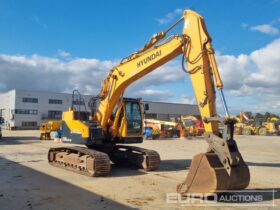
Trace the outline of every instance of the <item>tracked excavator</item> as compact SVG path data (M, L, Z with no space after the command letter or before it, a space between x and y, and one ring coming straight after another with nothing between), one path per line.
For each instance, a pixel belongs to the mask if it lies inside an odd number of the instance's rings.
M204 128L202 127L202 123L196 116L190 115L182 115L181 114L179 124L180 122L181 132L182 132L184 137L189 137L202 136L204 132Z
M123 97L125 89L131 84L154 70L158 67L182 54L182 68L190 76L201 116L203 120L205 131L205 138L209 146L206 152L195 155L192 161L189 172L185 180L177 186L177 192L183 195L190 193L203 193L218 192L228 190L243 189L248 186L250 178L249 170L242 157L233 136L235 120L229 117L228 109L223 94L223 84L220 77L211 43L211 38L207 31L203 17L191 10L185 10L181 19L165 31L156 34L147 42L143 48L123 59L117 66L113 67L103 82L100 93L88 102L91 108L90 113L72 108L63 113L62 126L62 141L72 143L85 145L81 146L50 148L48 155L49 164L90 176L106 176L110 171L110 161L116 164L130 164L148 171L156 170L160 163L160 155L155 151L128 145L132 143L143 143L143 107L140 99L127 98ZM216 89L220 93L226 115L222 118L218 117L216 109ZM166 38L168 32L180 23L184 21L182 34L173 34ZM219 133L218 123L225 124L223 133Z

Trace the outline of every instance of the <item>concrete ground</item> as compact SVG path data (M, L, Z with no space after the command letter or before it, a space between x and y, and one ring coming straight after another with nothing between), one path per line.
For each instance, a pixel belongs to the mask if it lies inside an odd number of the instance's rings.
M112 165L112 169L109 177L91 178L51 166L47 162L47 152L49 147L59 146L62 144L51 141L38 141L39 131L3 131L4 138L0 141L0 209L123 209L184 209L188 208L195 209L245 209L249 208L260 209L271 209L274 202L274 209L280 209L280 159L279 155L280 147L280 137L240 136L236 137L240 150L250 169L251 175L251 181L248 189L253 190L257 189L269 194L274 189L274 199L270 196L263 196L264 201L247 203L243 204L222 202L218 203L219 207L213 207L213 203L200 205L199 200L194 200L195 203L166 203L166 193L176 193L176 185L186 177L192 156L197 153L205 151L207 146L204 140L200 138L190 140L186 139L170 139L153 141L147 140L140 146L158 151L161 156L162 162L158 171L146 173L140 170Z

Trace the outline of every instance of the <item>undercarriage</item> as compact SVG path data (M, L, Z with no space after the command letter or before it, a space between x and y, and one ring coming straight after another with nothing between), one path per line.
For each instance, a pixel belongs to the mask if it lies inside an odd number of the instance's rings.
M48 160L50 164L57 167L66 169L83 175L92 176L106 176L109 174L111 167L111 160L114 164L118 164L130 166L145 170L146 171L151 171L156 170L159 166L160 162L160 158L159 154L155 151L141 148L133 146L119 145L115 145L111 147L107 147L89 148L76 146L72 147L64 147L50 148L48 155Z

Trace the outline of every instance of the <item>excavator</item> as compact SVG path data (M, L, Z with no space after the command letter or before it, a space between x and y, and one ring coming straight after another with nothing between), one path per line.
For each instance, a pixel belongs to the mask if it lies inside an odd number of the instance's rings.
M204 129L201 122L196 116L190 115L181 115L180 118L180 127L182 127L182 132L184 137L191 137L200 136L204 133Z
M115 164L128 164L149 171L155 171L160 165L160 156L156 151L128 145L143 142L143 113L148 107L144 108L141 99L127 98L123 96L126 89L129 85L176 57L182 55L182 70L190 75L199 110L202 117L205 130L205 138L208 145L207 151L194 156L186 179L177 185L177 192L184 196L190 193L205 193L244 189L249 185L250 175L248 167L245 163L234 139L234 126L235 120L230 118L223 92L223 86L216 63L210 36L207 31L203 17L194 11L190 10L185 10L182 17L168 29L156 34L147 42L143 48L123 59L119 64L112 68L102 83L100 93L89 100L90 113L75 109L73 106L63 113L62 120L62 142L78 144L86 146L70 146L50 148L48 155L48 160L51 165L66 169L89 176L105 176L109 174L111 161ZM222 118L218 116L216 108L216 90L219 92L226 116ZM182 34L174 34L167 37L167 33L183 21L183 29ZM218 123L225 124L223 132L219 132Z
M162 138L167 138L180 137L180 130L178 127L176 122L167 121L152 119L144 119L144 123L145 129L146 131L147 129L151 132L150 136L147 136L147 133L145 137L150 137L154 140Z

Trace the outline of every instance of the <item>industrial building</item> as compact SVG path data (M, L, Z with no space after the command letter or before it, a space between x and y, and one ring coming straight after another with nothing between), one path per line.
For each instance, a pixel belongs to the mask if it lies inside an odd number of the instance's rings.
M37 128L42 120L51 119L60 119L63 111L67 110L72 105L72 94L64 93L58 93L39 91L31 91L15 89L0 94L0 116L5 119L4 127L8 129L30 129ZM145 111L146 118L154 118L162 120L169 120L174 117L178 117L182 114L199 115L199 113L197 105L157 102L145 101L144 103L149 105L149 110ZM90 110L88 106L88 102L91 97L90 95L82 95L82 101L75 101L76 104L83 104L87 107L81 106L84 109Z

